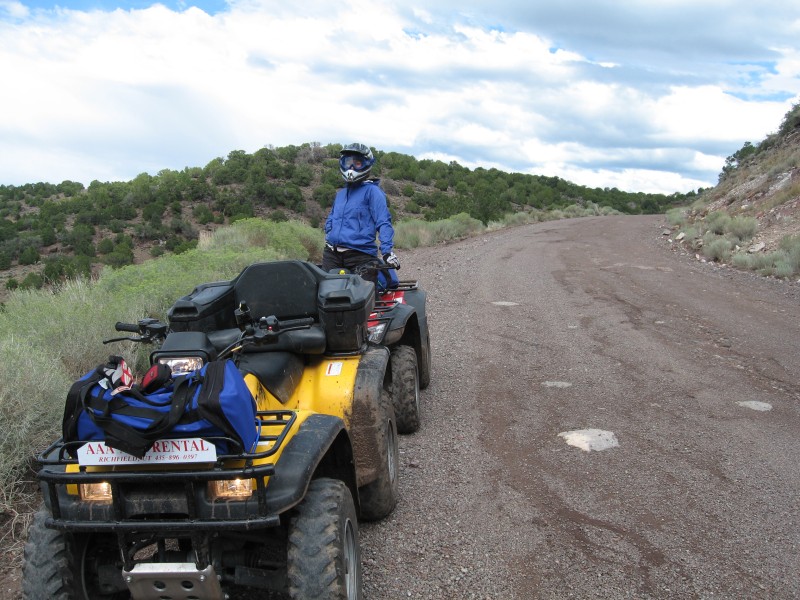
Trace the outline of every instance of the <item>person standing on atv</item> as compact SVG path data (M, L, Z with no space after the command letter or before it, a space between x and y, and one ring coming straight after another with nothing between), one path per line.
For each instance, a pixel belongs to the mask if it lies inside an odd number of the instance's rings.
M326 272L341 267L360 274L363 278L376 284L377 274L375 270L359 271L358 266L376 263L378 246L376 236L380 239L380 253L386 263L396 269L401 265L393 250L394 231L385 193L379 186L379 179L367 179L376 159L369 147L359 142L345 145L340 153L340 170L346 186L338 190L332 207L325 224L325 247L323 255L322 267Z

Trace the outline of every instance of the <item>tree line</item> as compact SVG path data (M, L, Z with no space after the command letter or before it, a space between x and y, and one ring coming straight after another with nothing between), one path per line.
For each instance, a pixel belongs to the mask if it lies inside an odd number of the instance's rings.
M298 219L319 228L341 183L338 167L339 144L308 143L281 147L266 146L252 153L236 150L210 161L205 167L187 167L180 171L165 169L154 175L143 173L128 182L91 182L88 187L73 181L0 186L0 272L16 266L34 266L23 280L7 279L6 287L37 287L68 278L88 275L101 264L117 267L133 263L135 248L146 248L152 257L168 252L179 253L197 245L198 231L257 215L275 221ZM575 204L594 204L630 214L662 213L696 195L627 193L614 188L590 188L573 184L561 178L510 173L495 169L469 169L454 162L420 160L405 154L374 150L378 162L372 174L380 178L395 218L411 217L435 222L463 212L485 223L500 219L506 214L529 210L554 210Z

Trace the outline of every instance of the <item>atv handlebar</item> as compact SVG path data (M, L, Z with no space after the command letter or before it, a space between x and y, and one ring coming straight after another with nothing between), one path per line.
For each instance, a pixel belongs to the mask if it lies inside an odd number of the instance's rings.
M105 340L104 339L103 344L121 341L131 341L145 343L152 343L156 341L163 341L167 333L168 325L152 318L139 319L137 324L118 322L115 325L115 331L134 333L140 335L138 337L132 336L127 336Z
M277 342L278 338L284 333L297 330L308 329L315 323L312 317L294 319L280 320L274 316L262 317L258 320L245 326L239 339L227 347L219 353L218 359L223 359L239 351L244 347L250 345L264 345Z
M120 322L115 323L115 331L126 332L139 333L141 328L136 324L132 324Z
M382 260L375 258L373 261L364 263L353 268L352 272L360 276L368 272L377 272L395 269L397 272L401 267L394 267Z

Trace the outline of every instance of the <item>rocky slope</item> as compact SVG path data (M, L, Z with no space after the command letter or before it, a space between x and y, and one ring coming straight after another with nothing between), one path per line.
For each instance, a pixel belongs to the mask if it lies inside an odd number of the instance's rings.
M717 186L704 192L693 206L687 208L688 225L701 225L711 213L722 211L733 217L750 217L756 219L758 226L756 234L747 244L747 252L771 252L777 250L780 242L785 236L800 236L800 128L796 128L786 135L776 139L774 144L752 156L722 178ZM684 238L684 247L693 240Z

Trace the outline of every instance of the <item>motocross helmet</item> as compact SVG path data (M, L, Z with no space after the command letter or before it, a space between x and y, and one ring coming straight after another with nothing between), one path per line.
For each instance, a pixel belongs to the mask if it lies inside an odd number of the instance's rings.
M350 183L361 181L367 178L371 169L375 162L373 154L369 147L360 143L352 143L344 146L340 153L340 171L345 182Z

